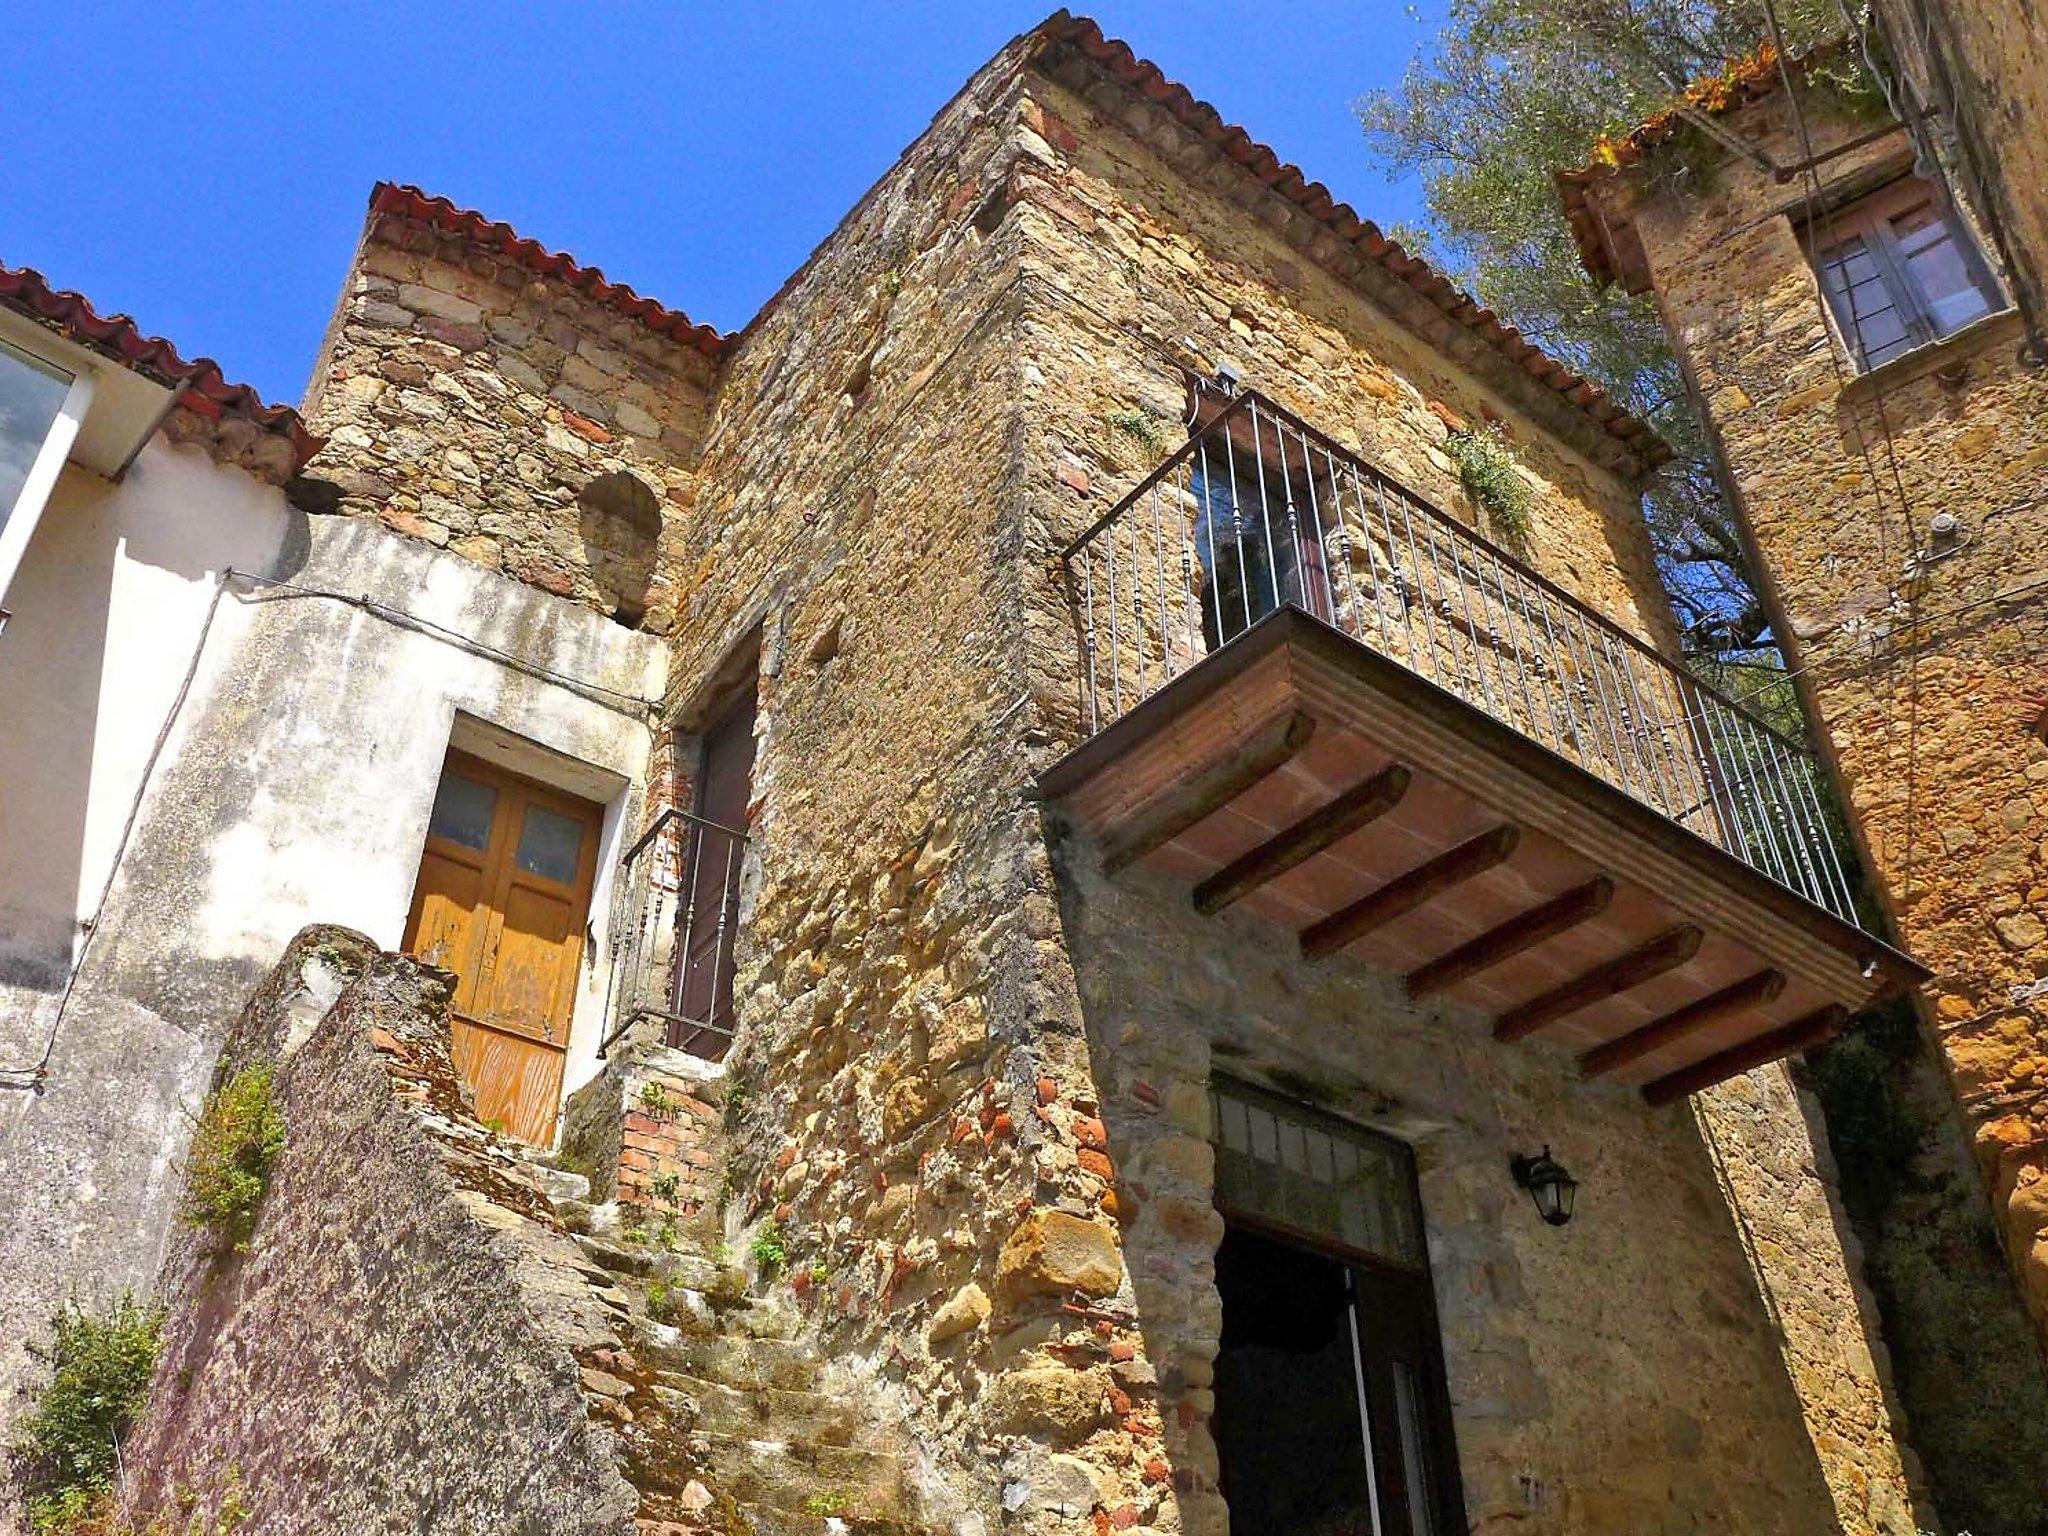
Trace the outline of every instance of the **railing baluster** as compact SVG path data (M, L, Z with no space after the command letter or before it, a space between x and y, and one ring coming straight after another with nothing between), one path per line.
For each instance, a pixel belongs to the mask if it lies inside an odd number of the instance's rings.
M1831 836L1810 753L1465 524L1439 510L1261 395L1232 394L1181 447L1063 551L1080 638L1086 725L1093 734L1285 603L1295 605L1384 653L1846 920L1855 921L1853 881ZM1228 598L1226 568L1235 558L1238 594ZM694 835L681 858L695 860L702 840Z

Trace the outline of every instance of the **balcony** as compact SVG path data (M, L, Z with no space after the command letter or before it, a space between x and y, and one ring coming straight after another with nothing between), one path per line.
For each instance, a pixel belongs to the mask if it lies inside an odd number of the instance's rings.
M597 1051L600 1058L644 1020L660 1020L664 1044L713 1060L723 1059L733 1036L733 993L741 879L747 847L746 833L671 807L663 811L622 857L619 875L621 915L615 924L607 1016L615 1023Z
M1207 402L1191 439L1064 551L1090 738L1040 778L1049 801L1098 840L1106 872L1141 863L1188 889L1199 914L1240 907L1291 929L1309 961L1344 955L1402 974L1413 997L1448 997L1489 1012L1503 1042L1540 1035L1576 1051L1586 1074L1612 1075L1659 1103L1826 1039L1858 1008L1926 973L1860 925L1849 879L1826 828L1818 772L1804 749L1489 541L1255 392Z

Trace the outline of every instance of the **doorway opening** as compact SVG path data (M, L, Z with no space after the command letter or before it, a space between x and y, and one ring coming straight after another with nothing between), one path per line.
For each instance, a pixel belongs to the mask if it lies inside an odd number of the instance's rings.
M703 732L692 785L691 809L684 823L675 954L667 1044L713 1060L722 1058L732 1039L737 929L756 745L757 692L752 676L718 708Z
M1444 1536L1465 1530L1431 1287L1421 1246L1419 1206L1407 1147L1246 1088L1217 1086L1217 1191L1227 1230L1215 1264L1224 1322L1215 1373L1215 1428L1233 1536Z
M455 1067L474 1092L477 1119L519 1140L546 1147L553 1139L598 853L602 808L462 752L450 751L439 783L402 948L456 974L457 982L451 1012L451 1053Z

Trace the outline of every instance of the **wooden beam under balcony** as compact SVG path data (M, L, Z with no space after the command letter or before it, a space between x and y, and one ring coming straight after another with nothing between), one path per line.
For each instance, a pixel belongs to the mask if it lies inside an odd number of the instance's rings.
M1640 1060L1707 1025L1772 1002L1783 992L1786 980L1783 973L1773 969L1760 972L1670 1012L1645 1025L1582 1054L1579 1066L1588 1076L1611 1072Z
M1600 964L1553 989L1512 1008L1495 1020L1494 1036L1501 1041L1516 1041L1594 1004L1627 992L1686 963L1696 955L1704 938L1703 930L1693 925L1683 925L1664 932L1624 954Z
M1312 738L1317 724L1310 714L1296 708L1270 720L1214 760L1194 766L1131 813L1128 819L1103 833L1103 868L1111 874L1155 851L1235 799L1297 755Z
M1211 916L1381 817L1400 803L1413 778L1402 765L1393 764L1316 809L1196 886L1193 898L1196 910Z
M1751 1039L1649 1083L1642 1088L1643 1097L1652 1105L1665 1104L1741 1073L1819 1045L1838 1033L1848 1019L1848 1009L1833 1003L1780 1028Z
M1407 974L1404 985L1412 997L1420 998L1447 989L1593 919L1606 910L1615 890L1614 880L1602 874L1537 907L1521 913Z
M1597 1075L1584 1092L1628 1086L1662 1102L1817 1042L1856 1009L1926 976L1909 958L1507 723L1305 613L1284 608L1170 679L1039 776L1050 816L1077 832L1062 857L1097 859L1109 876L1180 893L1161 914L1191 924L1217 914L1294 937L1319 966L1371 968L1405 979L1410 996L1467 1019L1494 1021L1497 1035ZM1301 1005L1316 1007L1313 979L1302 977Z
M1311 961L1328 957L1400 917L1448 893L1509 859L1520 842L1521 832L1516 825L1506 824L1490 829L1390 881L1300 933L1301 952Z

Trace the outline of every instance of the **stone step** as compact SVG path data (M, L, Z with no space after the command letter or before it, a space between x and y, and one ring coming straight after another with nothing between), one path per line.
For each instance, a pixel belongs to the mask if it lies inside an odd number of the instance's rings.
M815 1349L803 1341L736 1337L724 1333L694 1334L645 1318L632 1318L635 1352L653 1366L744 1391L766 1388L801 1392L815 1390L822 1362Z
M677 1371L656 1370L653 1390L672 1421L683 1428L735 1436L801 1440L822 1445L845 1446L850 1445L858 1418L849 1403L817 1393L765 1387L744 1390Z
M539 1162L525 1161L520 1169L521 1176L551 1202L557 1205L566 1202L587 1202L590 1194L590 1181L587 1176Z
M625 1475L642 1493L669 1500L680 1496L694 1479L735 1503L801 1514L857 1519L902 1519L908 1513L905 1468L897 1457L881 1453L803 1441L696 1431L661 1437L659 1457L638 1454L644 1442L627 1443Z
M952 1532L898 1517L866 1518L782 1510L768 1506L719 1503L700 1513L659 1498L643 1497L640 1513L636 1516L635 1536L953 1536Z

